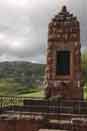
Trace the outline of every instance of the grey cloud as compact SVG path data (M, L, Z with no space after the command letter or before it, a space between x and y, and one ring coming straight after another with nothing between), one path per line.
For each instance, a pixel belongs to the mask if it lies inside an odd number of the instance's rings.
M81 35L82 45L86 46L85 42L84 41L86 38L86 36L84 36L83 37L84 31L86 35L87 28L86 23L87 21L83 14L85 13L86 17L87 15L85 12L86 12L86 8L83 7L84 3L83 4L82 0L79 0L79 2L75 0L56 0L52 1L48 0L21 0L22 4L21 5L20 0L17 4L17 0L13 0L14 1L12 4L12 0L5 0L2 1L0 0L0 53L1 59L5 59L12 60L13 57L13 61L15 59L20 60L24 59L22 60L42 61L45 61L45 57L44 56L46 51L47 43L47 38L48 24L53 16L57 13L63 4L67 4L68 7L71 12L72 12L80 18L81 22ZM87 5L87 2L84 4Z

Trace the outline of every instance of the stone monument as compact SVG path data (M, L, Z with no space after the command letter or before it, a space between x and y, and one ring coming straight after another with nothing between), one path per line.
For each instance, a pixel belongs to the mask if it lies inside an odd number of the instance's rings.
M54 96L59 96L64 98L65 99L79 99L77 100L83 99L83 89L81 79L81 54L80 50L81 46L80 41L80 24L76 17L72 14L68 12L66 6L63 6L62 10L53 18L49 24L48 31L48 41L47 58L46 75L47 85L45 93L47 98Z

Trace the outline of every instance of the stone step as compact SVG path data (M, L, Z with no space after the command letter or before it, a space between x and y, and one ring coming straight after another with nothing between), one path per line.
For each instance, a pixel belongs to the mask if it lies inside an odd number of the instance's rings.
M49 129L41 129L38 131L68 131L66 130L61 130Z
M53 129L53 130L55 129L58 130L56 129L63 130L71 130L72 129L72 125L71 121L65 121L63 120L59 121L55 120L51 120L51 121L46 122L44 126L44 128Z

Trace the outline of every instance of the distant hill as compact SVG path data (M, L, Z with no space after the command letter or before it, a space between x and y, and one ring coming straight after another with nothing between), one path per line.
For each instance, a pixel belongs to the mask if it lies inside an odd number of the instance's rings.
M45 65L32 63L28 62L21 62L15 61L17 62L1 62L0 65L0 95L23 95L31 93L31 94L35 92L39 91L40 88L37 88L42 84L44 75L44 71ZM82 54L82 69L83 79L85 83L86 86L87 87L87 51L84 51ZM84 89L86 90L85 93L86 91L87 93L87 88Z
M19 95L25 93L32 92L32 88L34 92L42 83L44 75L44 65L32 63L26 62L1 62L0 65L0 95Z

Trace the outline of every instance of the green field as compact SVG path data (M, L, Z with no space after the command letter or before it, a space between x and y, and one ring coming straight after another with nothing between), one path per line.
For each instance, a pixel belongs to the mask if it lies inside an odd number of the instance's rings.
M44 92L45 91L41 90L33 93L28 93L20 95L20 96L27 97L33 97L34 98L39 97L44 98Z
M87 101L87 86L85 84L84 89L84 99L86 99Z
M0 79L0 96L18 96L29 97L33 97L34 98L39 97L44 98L45 97L44 93L44 89L39 88L35 87L31 87L31 89L29 86L29 88L25 86L21 85L21 83L19 83L16 81L10 78L11 79ZM84 89L84 99L87 99L87 84L85 84Z
M39 97L43 95L43 93L42 89L38 88L34 86L35 87L27 87L24 85L18 82L13 79L9 78L11 79L0 79L0 96L30 96L30 97L34 96L38 96Z

